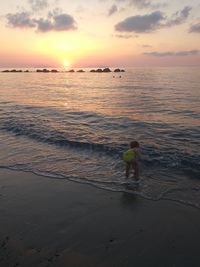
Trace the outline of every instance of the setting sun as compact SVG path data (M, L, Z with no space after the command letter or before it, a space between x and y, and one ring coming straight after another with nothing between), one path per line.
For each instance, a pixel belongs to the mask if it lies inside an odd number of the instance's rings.
M70 62L68 60L64 60L63 63L64 67L66 67L66 68L70 66Z

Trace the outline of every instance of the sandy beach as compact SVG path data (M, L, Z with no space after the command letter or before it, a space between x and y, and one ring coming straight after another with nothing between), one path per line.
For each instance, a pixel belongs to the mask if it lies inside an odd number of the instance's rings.
M4 267L19 266L27 267L36 266L50 266L54 267L61 266L79 267L86 266L130 267L135 266L199 266L200 262L199 246L200 228L200 210L171 201L148 201L129 194L106 191L86 185L70 182L66 180L52 179L28 173L1 169L0 176L0 211L1 215L0 226L0 266Z

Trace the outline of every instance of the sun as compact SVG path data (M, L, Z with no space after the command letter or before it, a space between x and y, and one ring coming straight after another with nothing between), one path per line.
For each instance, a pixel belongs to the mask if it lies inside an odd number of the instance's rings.
M66 68L70 67L70 62L69 61L65 59L63 62L64 67Z

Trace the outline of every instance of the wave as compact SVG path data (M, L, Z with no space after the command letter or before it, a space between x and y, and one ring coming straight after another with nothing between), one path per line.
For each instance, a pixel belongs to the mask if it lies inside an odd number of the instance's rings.
M44 125L37 125L32 122L23 122L16 120L9 120L0 127L1 130L9 132L17 136L22 136L30 138L36 141L56 146L74 148L80 150L86 150L91 151L94 153L103 153L107 156L109 156L116 159L120 159L124 150L128 148L126 144L113 144L101 143L89 142L81 140L75 140L66 138L66 134L54 128L47 127ZM191 154L171 147L170 149L163 148L157 147L154 145L144 145L142 148L142 163L145 168L155 169L156 168L168 168L181 171L187 175L193 178L198 178L200 173L200 162L199 155L195 154Z
M182 172L191 178L198 178L200 173L200 159L197 149L196 149L199 137L199 130L195 127L185 128L164 123L152 123L133 120L125 117L117 117L119 118L107 117L93 112L75 111L66 111L50 108L26 106L24 105L9 105L9 108L0 114L0 130L9 133L18 137L27 137L35 141L61 147L66 147L89 151L95 153L100 153L117 160L121 159L123 153L127 148L127 144L122 140L131 140L134 132L134 138L141 140L142 154L142 164L145 169L155 169L159 168ZM191 151L186 148L188 140L193 147Z
M41 126L41 129L37 126L36 128L34 123L21 123L17 122L13 123L13 121L9 122L9 120L3 127L2 125L0 129L15 134L15 136L23 136L28 137L37 141L41 142L58 146L63 146L75 148L82 149L90 150L98 152L99 151L104 152L113 156L118 154L119 153L119 149L110 146L106 144L87 142L74 140L70 140L65 137L64 134L55 129L46 128Z

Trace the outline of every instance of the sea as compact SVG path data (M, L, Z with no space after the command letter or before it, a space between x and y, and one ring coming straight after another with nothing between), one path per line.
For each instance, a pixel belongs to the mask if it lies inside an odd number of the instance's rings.
M144 67L146 68L125 68L125 72L93 73L88 69L82 72L37 73L33 70L26 73L10 73L0 72L0 168L29 172L44 176L48 179L60 179L91 185L106 190L128 193L153 201L166 200L174 201L200 208L200 71L200 67ZM141 173L140 182L137 188L127 186L125 175L125 165L122 158L123 152L128 149L129 143L135 139L140 143L141 154L140 167Z

